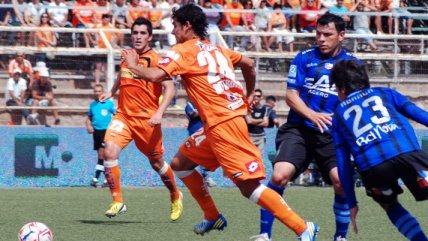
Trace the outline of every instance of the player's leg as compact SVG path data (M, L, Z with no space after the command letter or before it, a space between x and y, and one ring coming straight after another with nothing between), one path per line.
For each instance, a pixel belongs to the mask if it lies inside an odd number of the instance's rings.
M252 144L243 118L235 118L209 129L207 133L207 137L210 141L210 145L226 175L237 185L243 195L261 207L274 215L277 219L295 232L301 240L313 241L318 231L318 226L313 224L307 225L304 220L291 209L280 195L273 190L260 183L260 180L265 179L265 169L261 155L257 147Z
M125 148L132 140L131 133L126 121L126 117L118 113L117 113L109 125L104 138L105 144L104 156L105 158L104 164L105 172L105 176L112 196L113 202L110 207L110 209L106 211L105 215L110 218L115 216L126 211L126 205L124 205L123 200L120 181L121 173L118 160L119 154L123 148Z
M227 225L226 219L221 215L214 202L209 192L208 188L199 172L195 169L199 164L210 170L215 170L219 165L209 145L209 142L206 138L203 128L201 128L191 136L181 145L179 150L171 162L171 166L177 176L186 186L202 210L204 216L203 221L195 225L194 230L195 233L202 235L214 229L223 230Z
M332 240L346 240L350 222L350 212L346 197L340 183L338 174L335 149L331 134L319 133L314 131L313 138L309 141L310 145L308 152L314 157L322 175L324 181L333 186L334 192L334 199L332 207L335 219L336 229Z
M104 158L105 160L104 153L104 145L105 147L104 140L105 130L94 130L93 135L94 150L98 151L97 152L97 163L95 167L95 173L93 178L91 182L91 186L96 187L97 187L98 181L101 174L102 173L104 173Z

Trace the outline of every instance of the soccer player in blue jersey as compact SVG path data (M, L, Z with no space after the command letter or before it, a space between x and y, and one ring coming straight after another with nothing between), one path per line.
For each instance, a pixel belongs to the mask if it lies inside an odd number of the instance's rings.
M336 147L337 159L340 180L347 197L348 204L351 209L351 220L357 232L356 218L358 209L353 182L353 174L354 168L350 157L353 156L354 163L360 173L365 186L367 195L372 197L386 212L390 220L400 233L404 235L409 241L428 241L417 220L398 202L397 196L403 192L397 181L400 177L417 201L428 200L428 153L422 151L412 127L407 117L428 127L428 112L418 107L407 98L396 91L389 88L370 88L369 79L364 66L354 61L341 61L334 66L331 76L336 85L341 101L334 114L333 123L333 136Z
M290 107L287 122L279 128L276 138L277 155L273 161L274 170L268 186L282 195L288 182L293 180L306 170L313 159L318 166L325 182L333 185L335 195L333 209L335 215L336 229L332 240L339 241L345 241L350 221L350 215L346 198L340 185L336 164L336 157L330 129L332 118L332 114L339 102L336 90L330 79L331 70L337 61L356 58L342 47L342 42L345 37L345 22L341 17L327 13L317 20L316 37L317 46L300 52L293 60L289 70L286 95L286 102ZM273 215L266 210L261 209L260 234L252 237L253 240L261 241L270 240L272 227L274 219Z
M101 173L104 173L104 167L103 163L105 158L104 157L104 151L105 147L104 138L107 128L116 110L114 104L111 100L106 100L102 102L99 101L99 98L103 92L103 86L100 84L96 84L94 87L94 100L90 104L88 112L88 117L86 121L86 126L88 133L93 135L94 148L97 152L98 157L98 161L96 167L95 176L91 182L91 186L97 187L99 176L100 178ZM106 180L104 183L106 184Z

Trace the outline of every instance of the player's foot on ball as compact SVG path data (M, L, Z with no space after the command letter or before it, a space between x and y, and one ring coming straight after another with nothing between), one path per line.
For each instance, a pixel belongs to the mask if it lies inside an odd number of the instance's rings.
M182 202L183 198L183 194L180 192L179 198L171 203L171 213L170 217L171 221L175 221L179 219L181 216L183 212L183 204Z
M114 217L127 211L127 208L125 204L123 203L117 202L113 202L110 207L110 209L106 211L105 215L110 218Z
M223 229L227 227L227 221L222 214L220 214L217 220L211 221L205 219L201 222L195 225L194 227L194 231L196 234L203 235L206 233L207 233L214 229L222 231Z
M297 237L298 241L316 241L316 237L319 230L319 229L318 225L312 222L307 222L306 221L307 227L303 233L299 236Z

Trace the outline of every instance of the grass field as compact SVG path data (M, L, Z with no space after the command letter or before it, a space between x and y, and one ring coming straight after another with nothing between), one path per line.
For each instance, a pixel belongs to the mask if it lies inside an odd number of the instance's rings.
M259 208L255 205L243 198L235 188L212 188L212 194L220 209L230 224L224 232L214 231L202 237L195 235L192 231L193 225L201 220L202 215L192 198L187 190L183 188L185 210L181 219L175 223L169 222L169 195L165 188L132 188L124 189L124 197L129 211L123 215L110 219L103 216L111 200L107 189L74 188L53 188L51 189L0 189L0 241L12 241L17 240L17 232L23 224L32 221L38 221L46 223L54 233L55 241L166 241L217 240L232 241L247 240L251 236L257 234L258 228ZM320 225L321 229L318 237L318 241L330 241L333 233L334 225L331 207L332 203L332 188L296 187L289 187L287 191L287 200L290 206L307 219L315 221ZM348 241L396 241L405 240L390 223L383 211L372 200L365 196L364 189L359 189L360 212L359 219L360 233L356 235L352 233L348 236ZM401 197L402 202L419 220L424 230L428 231L428 207L426 202L416 203L407 190ZM274 240L295 240L295 235L276 221L274 228Z

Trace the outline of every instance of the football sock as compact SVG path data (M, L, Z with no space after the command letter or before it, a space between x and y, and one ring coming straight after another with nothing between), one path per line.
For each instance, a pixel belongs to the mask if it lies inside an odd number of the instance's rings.
M98 159L98 164L96 165L95 178L98 179L99 179L101 173L104 172L104 168L103 164L104 160L100 159Z
M114 202L121 202L122 204L123 200L121 190L120 180L121 172L118 164L118 160L113 160L115 161L106 161L104 162L106 179L108 183L113 199Z
M399 202L395 202L386 211L388 216L391 221L401 234L403 234L408 240L415 241L426 241L428 240L415 217L413 217Z
M160 174L161 179L164 184L168 189L170 191L170 195L171 201L174 201L180 198L180 194L178 189L176 183L173 170L172 169L168 164L169 163L164 162L164 166L158 171L159 176Z
M260 234L265 233L267 233L269 237L270 238L271 238L272 230L273 223L275 218L274 215L265 209L261 207L260 212ZM268 182L267 186L276 192L281 196L283 196L285 188L286 187L279 187L274 185L270 182Z
M342 238L346 238L348 229L350 222L350 212L346 197L345 195L341 195L335 194L333 206L333 210L335 217L336 227L336 231L334 235L334 241L337 237L341 236Z
M300 235L304 232L306 228L306 224L304 220L299 216L290 208L282 197L277 193L271 189L262 184L254 190L249 199L268 211L272 213L275 217L277 219L296 233L296 235Z
M211 221L217 220L220 213L219 212L208 190L208 188L204 182L202 177L199 172L193 170L190 171L176 171L175 173L182 181L186 185L190 192L193 197L201 208L204 214L204 218Z

